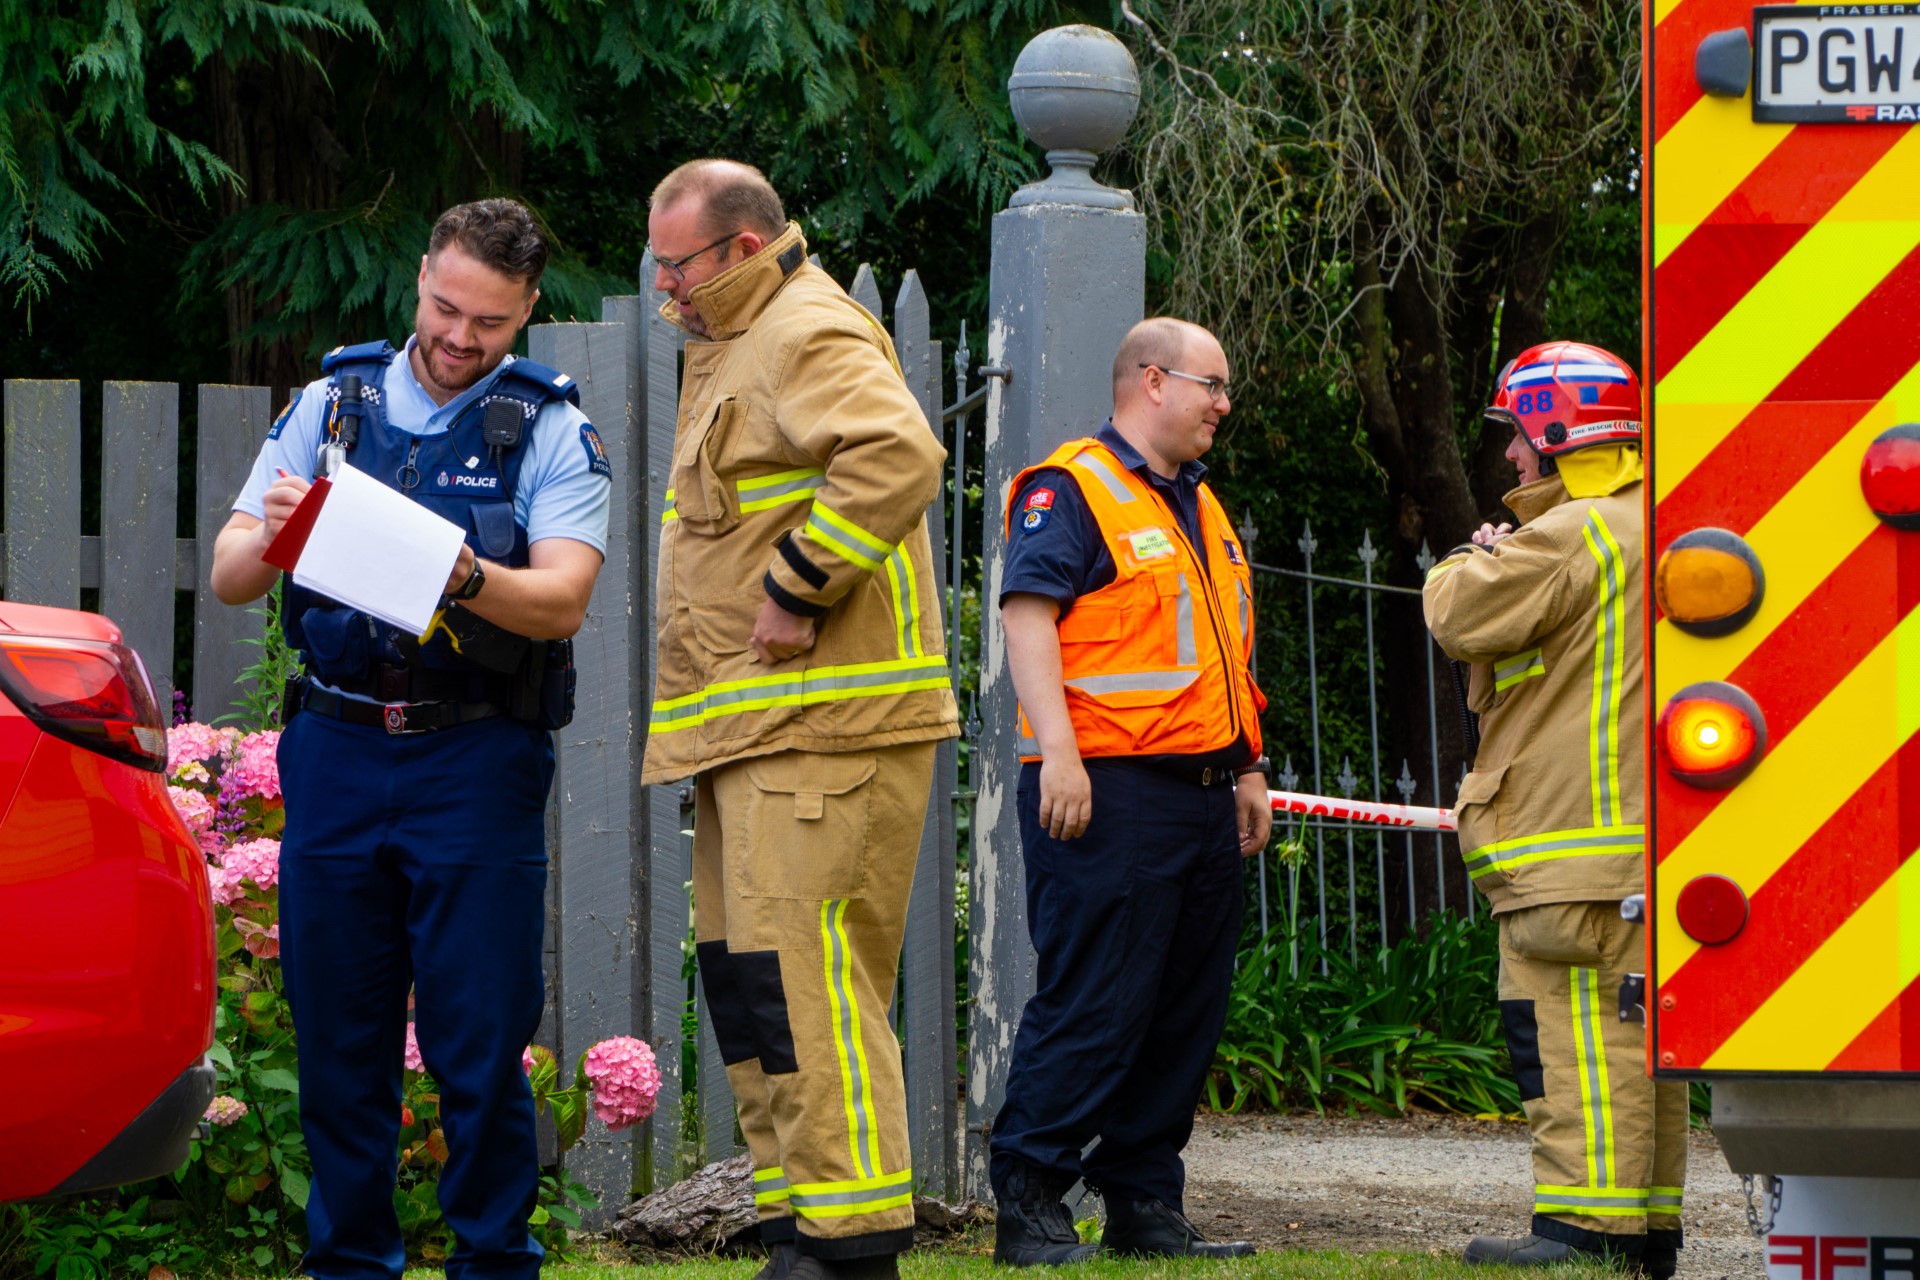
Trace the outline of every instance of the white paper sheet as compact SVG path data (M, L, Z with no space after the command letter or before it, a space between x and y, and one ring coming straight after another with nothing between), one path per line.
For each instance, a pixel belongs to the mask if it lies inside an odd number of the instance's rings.
M430 623L457 559L464 534L460 527L346 464L331 477L332 489L318 513L293 575L295 582L419 636Z

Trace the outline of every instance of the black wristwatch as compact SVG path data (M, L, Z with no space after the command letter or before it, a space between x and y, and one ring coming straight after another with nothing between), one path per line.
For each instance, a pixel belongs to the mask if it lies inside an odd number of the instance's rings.
M1259 773L1265 776L1271 776L1272 764L1269 757L1262 755L1251 763L1236 770L1234 774L1236 779L1251 773Z
M470 576L458 591L450 595L450 599L466 601L476 597L485 584L485 575L480 562L476 558Z

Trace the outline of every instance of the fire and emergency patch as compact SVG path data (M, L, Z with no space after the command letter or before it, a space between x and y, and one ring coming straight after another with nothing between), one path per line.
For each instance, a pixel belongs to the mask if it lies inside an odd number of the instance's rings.
M278 440L299 402L302 394L301 390L295 390L290 400L273 422L267 434L267 440Z
M1050 518L1055 495L1051 488L1039 487L1030 491L1023 505L1020 520L1021 528L1027 532L1036 532L1045 526Z
M1222 538L1223 545L1230 563L1235 566L1244 566L1244 560L1240 548L1232 539Z
M611 479L611 466L599 436L591 423L583 422L580 429L582 444L586 451L589 461L589 469L593 472Z

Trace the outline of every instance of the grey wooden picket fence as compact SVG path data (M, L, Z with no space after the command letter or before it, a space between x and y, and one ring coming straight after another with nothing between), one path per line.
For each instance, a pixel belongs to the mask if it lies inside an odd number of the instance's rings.
M628 1190L660 1186L736 1149L732 1098L706 1018L696 1019L697 1089L682 1077L690 873L690 787L639 783L654 659L653 582L675 427L681 333L659 316L652 296L605 298L601 322L545 324L529 329L529 355L575 376L613 467L613 517L606 556L576 648L580 672L577 717L558 737L558 773L550 819L549 1007L539 1041L555 1049L565 1079L584 1048L612 1034L639 1034L654 1047L664 1079L654 1119L636 1133L611 1134L596 1124L564 1157L565 1168L600 1196L599 1223L626 1202ZM83 387L72 381L6 380L0 475L0 599L95 609L113 619L145 661L165 706L172 693L177 631L191 618L190 695L196 718L208 721L234 708L238 677L257 655L258 615L217 603L207 586L213 546L283 394L258 387L108 381L99 391L100 472L83 476ZM904 1056L916 1183L928 1193L951 1196L959 1190L954 978L955 744L942 748L916 871L895 1020ZM909 271L898 292L889 325L908 381L935 431L941 430L941 358L929 335L929 304L916 274ZM884 312L878 282L863 265L850 291L876 317ZM183 402L194 426L193 475L178 468ZM943 519L936 508L930 521L936 570L945 564ZM97 494L98 529L82 528L87 492Z

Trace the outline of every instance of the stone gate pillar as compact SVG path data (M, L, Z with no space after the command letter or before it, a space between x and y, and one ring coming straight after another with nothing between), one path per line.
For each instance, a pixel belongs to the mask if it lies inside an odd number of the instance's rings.
M1026 929L1023 868L1014 798L1018 774L1016 705L997 608L1003 561L1006 489L1013 476L1064 442L1094 432L1111 411L1110 366L1122 336L1143 314L1145 225L1128 192L1103 186L1089 172L1098 155L1121 140L1138 107L1139 83L1132 57L1115 35L1075 24L1044 31L1024 48L1008 84L1014 115L1028 137L1046 149L1051 175L1020 189L993 221L987 361L1005 371L987 400L980 710L983 725L972 764L978 791L971 873L970 1025L966 1157L967 1189L974 1196L988 1197L986 1135L1002 1102L1015 1027L1033 985L1034 959Z

